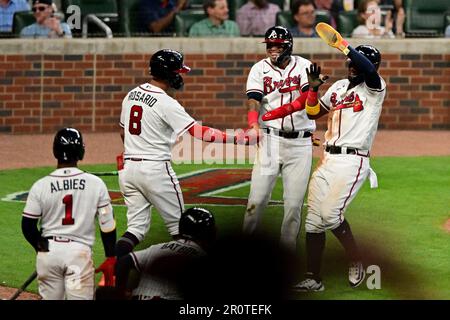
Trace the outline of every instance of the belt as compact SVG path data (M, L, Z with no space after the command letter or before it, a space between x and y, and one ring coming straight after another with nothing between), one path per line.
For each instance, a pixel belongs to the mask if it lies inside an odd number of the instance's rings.
M359 150L355 148L343 148L339 146L328 146L328 144L325 148L325 151L331 154L348 154L357 155L365 157L369 157L369 152L367 152L367 154L360 153L360 150Z
M57 242L70 242L75 241L68 238L60 236L50 236L48 237L44 237L49 240L53 240Z
M305 138L310 137L312 136L312 132L306 131L286 131L269 128L263 128L264 132L267 132L265 133L270 134L271 131L275 134L281 137L288 139Z
M143 158L139 158L129 157L128 158L124 158L124 160L137 161L154 161L152 160Z

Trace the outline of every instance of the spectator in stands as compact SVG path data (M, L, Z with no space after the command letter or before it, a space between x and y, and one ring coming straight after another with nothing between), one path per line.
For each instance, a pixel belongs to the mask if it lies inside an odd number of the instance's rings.
M385 26L386 27L381 26L381 12L377 0L363 0L359 2L358 9L358 20L360 25L355 28L352 33L352 37L357 38L393 38L395 37L392 31L392 23Z
M29 11L30 9L29 5L26 0L0 0L0 32L12 32L13 17L15 12L25 11Z
M141 30L144 32L150 32L156 35L171 33L173 33L175 29L173 23L175 15L186 7L188 0L141 0L140 5Z
M24 28L23 28L20 34L21 38L71 38L72 34L70 28L68 24L60 21L54 14L56 13L57 9L52 0L32 0L32 8L33 14L37 22Z
M205 0L203 6L205 12L208 17L192 25L189 31L189 37L240 37L240 31L237 23L228 19L228 11L229 13L228 5L226 0Z
M389 5L393 7L393 10L388 12L386 16L385 25L392 25L394 30L397 37L404 37L403 27L405 20L405 11L403 7L403 0L380 0L379 5Z
M276 16L280 9L278 5L270 3L266 0L249 0L246 4L241 7L237 12L236 21L239 27L242 36L255 35L264 35L266 30L275 25L276 25Z
M312 38L317 36L314 26L315 26L316 15L313 0L295 0L292 5L292 14L294 21L296 21L297 25L289 29L293 37L307 37Z
M331 17L330 21L330 25L334 27L336 30L337 26L337 22L338 16L340 11L344 10L343 5L343 0L314 0L314 2L316 9L321 10L325 10L329 12Z
M445 30L445 37L449 38L450 36L450 25L448 25Z

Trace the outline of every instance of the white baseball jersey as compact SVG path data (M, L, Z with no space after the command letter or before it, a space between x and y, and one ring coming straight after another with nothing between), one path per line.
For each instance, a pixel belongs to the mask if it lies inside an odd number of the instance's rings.
M171 300L178 300L183 299L176 285L173 281L175 277L171 279L171 274L162 277L154 274L157 267L152 268L155 262L161 259L163 265L171 262L170 258L175 258L174 261L187 262L193 258L205 255L205 252L195 242L184 239L153 245L144 250L133 252L131 254L136 268L140 273L140 279L138 287L133 291L133 295L137 296L141 296L141 299L151 299L155 297ZM184 264L182 263L178 264L178 267L172 263L170 267L174 267L173 272L180 272Z
M163 90L148 83L146 83L135 88L129 92L123 101L120 122L120 126L124 129L125 135L124 146L125 148L124 157L137 156L151 160L171 160L171 149L176 140L177 136L181 135L193 125L195 121L176 100L171 97Z
M368 88L364 82L348 90L349 80L345 79L335 82L321 99L322 106L333 112L331 122L331 128L329 127L325 135L326 144L343 147L349 147L367 151L371 148L377 129L379 118L386 92L386 85L384 80L380 76L382 89L374 89Z
M108 232L115 229L115 222L112 210L101 210L102 208L110 206L110 199L106 185L99 177L86 173L75 167L70 168L61 168L54 171L49 175L37 181L32 187L29 193L24 210L23 215L28 218L40 219L40 223L43 237L56 236L61 236L84 244L92 248L95 240L95 218L97 214L101 231Z
M251 69L247 81L247 94L251 92L259 93L263 95L259 112L259 123L261 127L269 127L281 130L290 131L314 131L316 126L314 121L308 119L305 110L294 113L281 119L277 119L269 121L262 121L262 115L279 107L284 104L292 102L299 97L301 88L308 84L306 70L311 65L310 61L298 56L291 56L291 61L285 69L281 69L271 63L270 58L263 59L256 63Z

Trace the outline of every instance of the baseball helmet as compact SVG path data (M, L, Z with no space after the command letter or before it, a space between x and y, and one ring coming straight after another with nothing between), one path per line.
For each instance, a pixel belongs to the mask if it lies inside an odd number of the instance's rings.
M380 51L376 48L370 45L360 45L355 48L355 50L362 54L371 61L374 66L378 70L381 60L381 56Z
M85 148L82 137L81 132L74 128L67 127L69 128L64 128L58 131L55 136L53 146L53 152L54 156L58 161L63 162L72 162L82 160L85 152Z
M156 78L162 80L167 81L172 88L176 89L180 89L184 84L183 79L180 74L189 72L190 68L183 63L183 55L179 52L174 50L168 49L163 49L153 54L150 60L150 74Z
M262 43L266 43L268 49L270 44L281 44L284 50L278 57L276 61L276 65L280 66L281 65L290 58L293 50L293 40L292 35L288 29L282 26L275 26L268 29L265 34L265 39Z
M215 235L215 221L214 217L211 212L203 208L195 207L186 210L181 216L179 223L179 231L180 235L184 237L189 239L204 240L209 241L214 239Z

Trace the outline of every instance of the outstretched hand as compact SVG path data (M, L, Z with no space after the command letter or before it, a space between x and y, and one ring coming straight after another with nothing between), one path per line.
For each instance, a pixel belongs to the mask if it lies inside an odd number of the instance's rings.
M311 63L309 70L307 68L306 71L307 75L309 84L309 87L313 89L315 91L317 91L320 86L324 83L326 82L326 81L329 77L321 74L321 67L316 64L318 63L313 63L312 65Z
M235 132L234 139L234 144L241 145L253 145L258 143L261 137L260 135L260 131L256 129L252 128L251 129L247 129L245 130L239 129Z

